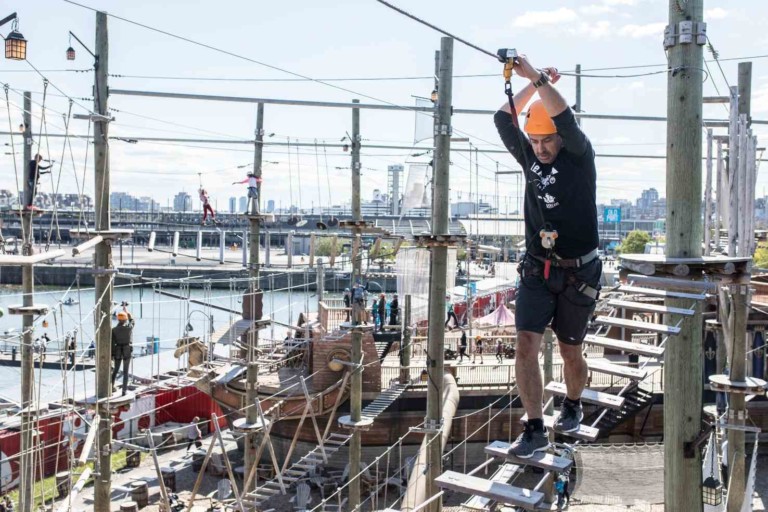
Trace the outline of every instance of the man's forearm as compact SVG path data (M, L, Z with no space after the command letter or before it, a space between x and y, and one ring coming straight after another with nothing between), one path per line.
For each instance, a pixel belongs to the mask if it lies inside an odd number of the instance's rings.
M513 100L518 115L532 97L536 91L531 82L525 86L517 93L514 95ZM506 101L499 110L511 114L510 104Z
M550 117L554 117L560 114L570 107L568 105L564 98L552 84L547 83L540 86L537 90L547 113Z

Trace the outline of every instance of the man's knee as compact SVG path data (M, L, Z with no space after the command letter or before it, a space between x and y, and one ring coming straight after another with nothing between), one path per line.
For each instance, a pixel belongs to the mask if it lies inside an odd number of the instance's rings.
M573 345L575 344L566 344L559 341L559 349L561 357L565 363L578 362L583 361L583 345L581 344Z
M516 359L526 361L533 359L538 359L538 356L542 335L534 332L526 331L520 331L517 333L516 352Z

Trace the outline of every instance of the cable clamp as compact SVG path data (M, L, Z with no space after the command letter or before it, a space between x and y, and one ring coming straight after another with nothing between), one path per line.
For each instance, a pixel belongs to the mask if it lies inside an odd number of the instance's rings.
M677 44L690 44L694 43L701 46L707 44L707 24L704 22L696 22L689 20L684 20L675 25L668 25L665 27L663 44L665 50L673 47Z
M448 124L436 124L435 127L434 133L437 137L439 135L448 136L452 135L452 126Z

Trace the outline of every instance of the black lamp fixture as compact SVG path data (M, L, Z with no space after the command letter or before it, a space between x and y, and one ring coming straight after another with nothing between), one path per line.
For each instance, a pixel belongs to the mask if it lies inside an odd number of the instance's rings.
M70 31L70 37L69 46L66 51L66 56L67 60L72 61L74 61L76 57L76 53L74 49L71 44L72 34Z
M13 21L12 30L5 38L5 58L12 60L25 60L27 52L27 41L19 31L18 33L18 20L17 13L14 12L0 21L0 26L1 26L8 22Z
M438 100L438 91L437 87L431 92L430 96L430 100L434 103L436 103Z
M66 58L70 61L74 61L76 57L76 53L71 43L73 38L94 58L94 68L98 67L98 56L91 51L73 32L69 31L69 42L70 44L66 51Z
M722 504L722 484L718 479L713 476L710 476L704 480L702 484L702 495L704 504L716 506Z
M427 370L425 369L423 369L420 374L420 382L423 383L427 383L429 378L429 375Z

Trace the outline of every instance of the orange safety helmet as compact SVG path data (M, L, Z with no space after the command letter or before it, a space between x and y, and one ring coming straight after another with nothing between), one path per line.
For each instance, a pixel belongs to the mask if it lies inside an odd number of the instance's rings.
M117 320L120 321L127 321L128 319L128 315L126 312L122 311L121 311L117 313Z
M541 100L537 100L531 104L527 112L525 126L525 132L532 135L548 135L556 133L558 132L551 118L547 113L545 108Z

